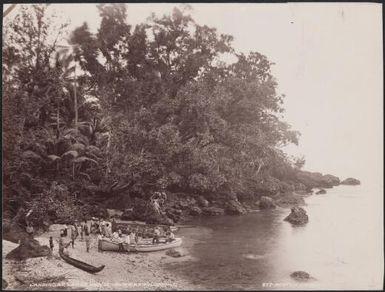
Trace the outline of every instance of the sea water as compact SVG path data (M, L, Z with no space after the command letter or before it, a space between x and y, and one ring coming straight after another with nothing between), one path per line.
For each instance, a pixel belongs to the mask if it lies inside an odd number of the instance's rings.
M382 199L383 191L378 188L362 186L340 186L328 189L326 195L313 195L305 199L306 203L305 209L309 217L309 223L301 227L296 227L282 220L290 213L289 209L264 210L240 216L201 217L191 222L197 228L182 228L178 235L184 238L184 246L196 260L172 264L167 267L180 276L209 289L250 289L254 290L273 289L340 289L357 290L382 288L383 278L383 207ZM312 278L305 282L298 282L290 277L291 273L298 270L308 272Z

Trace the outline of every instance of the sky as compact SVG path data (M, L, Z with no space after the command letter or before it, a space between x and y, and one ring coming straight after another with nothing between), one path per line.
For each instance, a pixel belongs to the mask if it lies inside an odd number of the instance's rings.
M335 174L342 179L352 176L364 182L377 184L382 187L383 167L383 109L382 8L380 4L370 3L309 3L263 4L245 3L207 4L191 4L192 9L190 13L198 23L217 28L218 32L234 36L233 46L240 52L256 51L266 55L274 64L272 71L279 84L278 92L286 95L284 107L286 111L284 119L296 130L301 133L299 146L291 146L284 148L288 154L306 157L305 170ZM95 4L51 4L48 9L55 9L71 21L70 28L74 28L86 21L92 30L96 32L100 19ZM140 4L128 4L128 23L135 24L143 21L153 12L159 15L170 12L178 4L142 3ZM16 8L8 17L18 12Z

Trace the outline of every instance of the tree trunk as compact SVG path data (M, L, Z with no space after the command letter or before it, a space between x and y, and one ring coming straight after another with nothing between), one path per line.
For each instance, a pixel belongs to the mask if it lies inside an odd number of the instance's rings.
M75 131L78 132L78 108L77 97L76 84L77 80L76 73L76 65L75 63L74 78L74 102L75 118Z

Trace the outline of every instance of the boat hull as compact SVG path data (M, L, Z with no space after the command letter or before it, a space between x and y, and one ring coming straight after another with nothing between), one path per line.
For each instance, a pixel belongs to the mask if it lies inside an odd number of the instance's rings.
M174 241L170 242L162 242L158 244L152 244L152 239L147 241L149 243L131 244L129 245L124 243L123 246L125 251L130 252L151 252L163 250L177 247L181 245L182 243L182 239L177 237ZM119 251L119 244L106 239L102 239L98 241L99 247L99 249L103 251Z
M76 267L85 271L93 274L99 272L104 269L105 266L103 265L96 267L81 261L70 257L66 255L61 251L59 253L62 259L68 263Z
M151 252L163 250L172 248L179 247L182 243L182 239L180 238L176 238L174 241L165 243L153 244L144 244L138 245L134 247L136 252Z

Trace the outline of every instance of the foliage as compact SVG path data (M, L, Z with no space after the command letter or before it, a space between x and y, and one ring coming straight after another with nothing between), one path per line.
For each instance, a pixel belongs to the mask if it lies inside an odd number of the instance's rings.
M284 97L276 92L277 83L270 70L273 64L262 54L253 51L246 55L235 51L231 44L234 37L218 33L215 28L197 24L188 13L188 7L174 9L171 14L160 17L153 15L144 23L133 26L126 21L126 8L124 4L99 4L101 22L97 33L91 33L86 22L74 30L69 40L74 54L64 53L56 44L66 29L66 24L55 27L55 21L48 14L44 5L24 6L14 20L6 25L3 52L3 105L7 112L3 121L5 186L7 194L5 204L16 212L24 201L26 205L50 209L49 202L56 199L68 206L74 206L79 200L95 194L105 199L117 193L125 192L145 200L157 189L206 195L213 193L223 194L225 198L252 193L264 188L275 188L276 180L289 184L296 181L295 173L304 165L304 158L292 162L279 148L289 143L297 144L299 134L279 118L284 111L282 106ZM66 209L54 204L63 220L78 209ZM83 73L74 80L74 64L79 64ZM230 64L221 61L224 54L232 56L236 61ZM75 85L78 108L74 109ZM75 124L75 112L79 120ZM73 194L81 195L73 200Z

